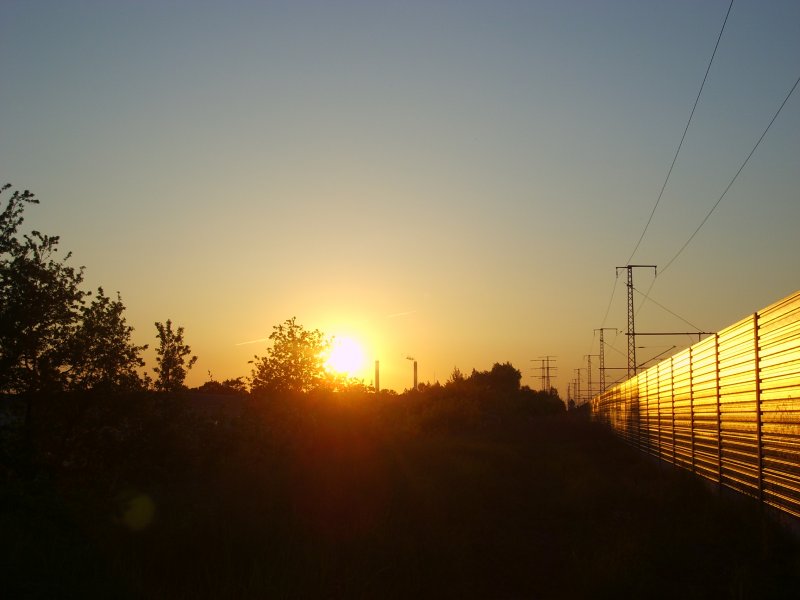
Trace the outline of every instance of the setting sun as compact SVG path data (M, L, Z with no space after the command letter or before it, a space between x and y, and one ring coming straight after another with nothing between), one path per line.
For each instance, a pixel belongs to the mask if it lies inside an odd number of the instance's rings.
M325 364L326 367L334 372L346 375L351 377L357 374L364 366L364 353L360 344L351 338L347 337L338 337L333 340L331 347L329 357Z

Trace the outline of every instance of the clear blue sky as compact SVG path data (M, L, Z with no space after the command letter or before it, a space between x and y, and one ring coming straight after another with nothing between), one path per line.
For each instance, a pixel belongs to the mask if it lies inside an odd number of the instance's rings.
M200 358L188 383L249 374L247 360L264 349L270 327L292 316L307 327L357 338L382 365L382 384L399 390L410 385L410 354L419 360L421 380L446 380L454 367L488 369L495 361L512 361L535 388L530 358L557 354L557 385L563 394L586 353L597 353L596 326L626 328L624 280L619 279L607 319L602 323L615 283L614 267L626 263L655 202L694 102L729 1L530 2L5 2L0 3L0 180L34 191L43 203L28 212L28 225L56 235L87 270L87 285L121 292L139 343L154 343L154 321L169 319L186 327L187 340ZM800 92L794 94L739 179L689 247L651 289L654 299L701 329L714 331L800 288ZM800 2L736 0L676 168L634 262L664 265L697 226L738 169L800 72ZM688 326L654 304L646 304L636 319L641 330L683 330ZM645 340L642 359L689 339ZM624 367L625 356L609 348L606 362ZM642 271L636 286L648 289L652 279ZM624 352L626 337L607 335Z

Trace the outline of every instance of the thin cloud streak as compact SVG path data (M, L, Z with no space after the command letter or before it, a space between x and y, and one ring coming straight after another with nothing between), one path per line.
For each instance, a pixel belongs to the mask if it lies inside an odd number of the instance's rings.
M235 346L239 346L251 344L255 343L264 342L269 340L269 338L261 338L253 340L234 344Z

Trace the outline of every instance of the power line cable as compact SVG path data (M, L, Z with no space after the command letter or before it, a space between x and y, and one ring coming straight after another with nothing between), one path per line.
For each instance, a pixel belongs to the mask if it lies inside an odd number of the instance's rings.
M682 253L691 242L721 202L749 161L784 107L800 83L800 76L799 76L775 113L767 126L737 171L720 196L695 230L667 263L667 264L659 270L662 275L675 261ZM656 278L650 284L646 292L638 292L644 296L644 301L639 307L636 312L637 315L648 300L651 300L650 295L652 289L655 284Z
M699 332L702 330L690 322L673 311L658 302L651 297L648 297L649 301L652 302L659 307ZM634 287L634 290L641 295L647 297L645 294L638 289Z
M614 284L612 288L611 293L607 307L602 321L601 328L605 327L606 322L612 305L616 290L618 281L618 276L615 276ZM586 354L590 354L592 349L594 345L594 341L596 338L596 333L597 332L593 331L593 336L590 344L589 349Z
M617 286L618 280L618 276L615 276L614 287L613 285L610 298L602 321L601 328L605 326L612 304Z
M627 357L627 353L617 348L612 344L607 344L605 347L613 350L623 357Z
M662 275L680 255L694 238L723 199L751 158L784 107L800 82L800 76L799 76L762 134L723 192L695 230L672 258L667 263L661 270Z
M731 0L710 59L688 120L669 169L660 191L639 239L636 244L626 264L630 264L644 237L647 231L662 197L676 162L686 136L705 84L727 22L733 4L733 0Z

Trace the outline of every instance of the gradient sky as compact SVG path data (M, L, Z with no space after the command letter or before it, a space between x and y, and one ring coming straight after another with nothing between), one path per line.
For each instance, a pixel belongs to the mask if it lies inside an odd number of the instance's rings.
M199 357L188 384L249 374L248 359L265 351L264 339L274 325L294 315L305 327L362 341L370 362L362 377L371 383L372 359L381 359L381 386L400 390L411 385L410 354L418 359L420 381L446 380L454 367L488 369L495 362L511 361L535 388L539 355L556 355L556 384L563 395L586 354L599 350L593 327L626 327L624 278L615 279L615 267L625 264L650 214L680 139L728 7L728 1L393 2L38 2L1 0L0 5L0 180L35 192L43 203L27 211L27 225L61 237L62 245L86 271L86 285L121 292L137 343L155 344L154 322L170 319L186 328L186 339ZM694 241L652 287L653 299L703 330L716 331L800 288L800 92L795 92L746 168ZM718 199L800 73L800 2L736 0L676 167L634 262L665 265ZM637 315L638 330L685 331L688 325L650 302ZM690 342L683 337L642 339L641 359ZM607 365L625 367L625 336L608 332ZM649 289L653 276L636 272L636 288Z

